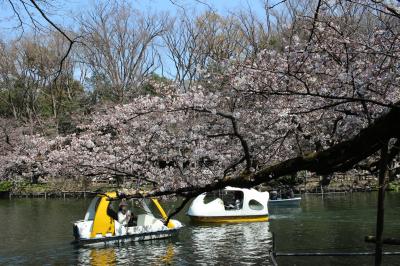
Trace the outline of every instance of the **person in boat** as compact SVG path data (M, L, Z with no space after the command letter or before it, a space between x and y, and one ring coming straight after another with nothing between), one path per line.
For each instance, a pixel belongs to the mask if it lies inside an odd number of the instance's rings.
M280 194L282 194L281 198L284 199L290 199L294 197L294 194L293 189L288 186L286 186L283 188L283 192Z
M131 211L129 210L128 209L128 204L125 199L122 199L119 205L119 210L117 215L118 219L117 219L118 221L121 225L127 227L136 225L135 224L135 218Z
M237 210L241 209L242 205L242 195L240 191L235 191L233 195L231 193L228 197L227 204L225 205L225 209L228 210Z
M274 190L275 191L271 191L270 195L270 199L273 200L277 200L278 198L278 192Z
M289 198L294 198L294 192L292 188L290 188L289 193Z
M237 191L235 191L235 195L234 208L237 210L241 209L241 193Z

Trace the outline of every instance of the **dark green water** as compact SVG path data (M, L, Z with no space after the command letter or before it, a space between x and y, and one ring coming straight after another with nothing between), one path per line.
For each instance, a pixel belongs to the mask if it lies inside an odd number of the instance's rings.
M74 265L78 264L105 265L162 265L166 264L177 265L269 265L268 250L271 245L271 232L275 232L277 251L360 251L373 250L373 245L364 243L364 235L374 235L376 193L356 193L352 194L329 196L305 196L299 209L271 209L271 222L209 226L198 226L190 224L183 212L177 218L187 225L175 238L104 248L74 248L69 244L72 239L72 222L83 218L90 200L56 199L22 199L0 200L0 265ZM373 265L373 257L351 257L289 258L278 258L279 265ZM386 199L385 236L400 237L400 193L388 193ZM386 256L383 265L400 265L400 256ZM396 250L396 247L386 246L385 251Z

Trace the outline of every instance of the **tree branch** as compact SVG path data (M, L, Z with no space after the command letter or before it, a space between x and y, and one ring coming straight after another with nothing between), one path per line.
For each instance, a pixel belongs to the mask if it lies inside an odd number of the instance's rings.
M316 10L315 10L313 22L311 31L308 41L308 43L310 43L313 37L315 30L316 25L318 18L320 9L322 2L322 0L319 0L317 4Z
M232 135L236 136L239 140L243 149L244 154L244 158L246 162L246 167L245 171L248 172L250 171L251 165L252 164L250 150L247 142L244 137L240 134L238 127L236 118L231 114L217 111L214 114L229 119L231 122L233 131ZM205 109L201 109L193 107L192 110L207 113L212 114L214 113L212 111Z
M225 188L226 186L251 187L274 180L282 176L293 174L299 171L305 170L319 174L328 174L336 172L341 172L349 170L356 164L374 154L391 138L400 138L400 108L393 108L389 112L378 119L366 128L360 131L357 135L350 139L337 144L328 149L292 158L270 166L266 166L260 170L252 174L229 177L207 185L201 186L194 186L184 187L179 189L162 191L156 190L148 192L144 195L140 194L133 194L129 196L133 198L146 196L147 197L176 194L188 197L202 193Z
M38 5L35 0L30 0L30 1L43 18L53 27L64 37L68 40L69 44L68 48L66 52L62 58L60 62L60 66L58 71L54 80L56 82L62 72L64 62L70 53L73 45L76 42L77 38L72 39L59 27L50 19Z
M185 197L184 199L180 205L171 213L169 214L167 219L165 220L164 224L167 225L172 217L180 212L186 205L195 195L191 195L193 196Z

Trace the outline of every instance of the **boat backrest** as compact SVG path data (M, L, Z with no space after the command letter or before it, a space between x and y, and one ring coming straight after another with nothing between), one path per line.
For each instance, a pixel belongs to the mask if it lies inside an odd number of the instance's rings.
M137 226L143 226L152 225L157 221L159 220L154 217L154 216L147 214L139 214L137 220Z
M84 218L85 221L90 221L94 220L94 219L96 212L97 207L101 199L101 198L97 196L93 198L88 208Z
M109 192L104 195L100 196L100 200L97 206L96 211L93 222L93 224L91 232L91 237L93 238L99 236L105 236L108 234L114 235L115 233L114 223L114 219L110 217L107 213L107 210L110 203L109 198L116 198L116 192Z

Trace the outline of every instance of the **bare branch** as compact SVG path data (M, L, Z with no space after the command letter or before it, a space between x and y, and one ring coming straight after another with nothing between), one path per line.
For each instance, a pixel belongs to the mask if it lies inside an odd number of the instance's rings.
M62 58L60 62L59 70L58 71L55 77L54 81L56 82L59 77L61 74L63 67L64 62L70 53L73 45L76 42L77 38L73 39L72 39L59 27L52 21L38 5L35 0L30 0L30 1L36 9L47 22L53 27L63 36L68 40L69 44L69 46L66 52Z

